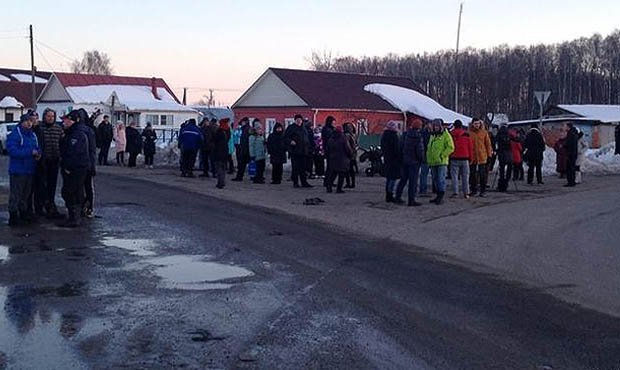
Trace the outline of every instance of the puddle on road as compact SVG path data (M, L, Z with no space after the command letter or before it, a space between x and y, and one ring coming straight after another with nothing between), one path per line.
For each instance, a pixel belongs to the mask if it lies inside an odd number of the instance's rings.
M80 316L71 314L63 315L53 312L49 308L37 305L34 292L32 288L21 286L9 287L11 288L0 287L0 347L4 353L7 368L56 368L87 369L86 365L81 362L78 356L71 347L71 341L83 331L84 321Z
M155 243L151 240L145 239L126 239L110 237L104 237L101 241L103 245L109 247L113 247L129 251L131 255L138 256L154 256L157 254L149 249L154 247Z
M0 246L0 264L5 262L8 261L9 257L9 247L1 245Z
M162 284L163 288L189 290L204 290L227 289L234 285L224 281L248 277L254 275L252 271L236 266L205 261L206 256L177 255L150 259L146 262L155 266L154 273L162 279Z

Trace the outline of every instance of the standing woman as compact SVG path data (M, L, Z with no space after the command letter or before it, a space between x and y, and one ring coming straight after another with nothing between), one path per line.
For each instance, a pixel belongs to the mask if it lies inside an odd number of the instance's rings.
M331 166L330 176L327 180L326 185L327 189L327 193L332 193L333 183L337 175L338 179L336 193L344 193L342 188L346 174L350 169L351 158L353 154L353 151L349 144L349 142L343 133L342 127L337 126L327 143L326 150L326 155Z
M400 177L401 173L402 160L398 134L397 129L397 123L393 121L388 122L381 138L381 147L384 158L384 168L386 180L385 190L386 194L385 202L394 202L394 189L397 181Z
M270 162L272 166L272 177L271 184L280 184L282 180L283 170L283 164L287 162L286 153L286 148L284 141L283 127L281 123L276 123L271 134L269 136L267 140L267 147L270 158Z
M499 170L498 191L502 192L506 192L508 187L508 183L511 177L513 162L511 144L512 140L509 133L507 125L503 124L500 128L496 137L497 143L497 152L499 164Z
M358 144L355 129L352 123L344 123L344 135L347 141L348 145L352 149L352 154L350 158L349 168L345 176L346 184L345 188L355 188L356 184L355 178L358 166L357 165L357 152Z
M136 163L137 157L142 151L142 139L139 132L136 127L136 122L132 121L129 126L126 130L127 148L129 155L128 167L136 167Z
M143 139L143 144L145 160L145 167L153 169L154 156L156 152L156 145L157 137L156 133L152 127L150 121L146 126L145 130L143 131L141 135Z
M121 166L125 166L124 155L126 148L126 140L125 127L123 122L119 121L117 124L116 131L114 135L115 146L116 152L116 157L117 165Z

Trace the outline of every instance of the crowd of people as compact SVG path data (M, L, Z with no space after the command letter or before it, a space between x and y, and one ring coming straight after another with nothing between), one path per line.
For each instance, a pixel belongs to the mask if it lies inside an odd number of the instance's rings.
M153 168L157 134L150 123L140 132L133 121L127 127L119 121L114 128L106 114L98 126L93 125L100 112L89 116L84 109L74 110L62 116L62 125L57 123L56 112L46 109L40 122L36 112L30 111L20 117L20 123L7 137L10 181L9 226L16 226L35 222L38 216L62 220L61 226L74 227L80 225L82 218L94 218L94 180L96 165L107 166L110 149L114 141L117 165L125 167L125 153L129 153L127 167L136 167L138 155L143 153L145 168ZM491 129L480 119L474 118L467 127L459 120L449 124L437 119L426 122L411 116L402 135L396 122L388 122L381 137L382 171L385 178L385 202L404 205L403 193L407 186L407 206L421 206L415 198L435 195L430 202L440 206L445 202L447 179L451 180L451 198L476 196L485 197L489 188L489 174L497 163L499 167L491 185L501 192L507 191L511 180L543 184L542 169L544 152L547 146L538 125L534 123L527 132L501 125L498 130ZM179 130L178 141L181 177L193 177L197 159L201 177L217 177L216 188L223 189L226 183L226 174L233 175L232 181L243 181L247 171L253 184L264 184L267 162L271 165L271 185L283 183L284 166L290 159L291 173L289 180L295 188L313 188L308 179L321 179L326 192L344 193L344 189L356 188L358 141L354 124L338 124L333 116L327 117L324 124L315 127L300 115L296 115L292 124L285 128L283 124L276 122L267 138L263 123L258 119L242 118L234 130L229 119L203 119L198 125L194 118L184 122ZM557 156L557 172L568 181L565 186L571 187L581 182L581 169L588 146L583 133L570 124L554 146ZM67 216L60 213L54 201L59 172L63 178L62 194L67 210ZM616 140L620 134L617 127ZM524 162L528 167L526 175Z

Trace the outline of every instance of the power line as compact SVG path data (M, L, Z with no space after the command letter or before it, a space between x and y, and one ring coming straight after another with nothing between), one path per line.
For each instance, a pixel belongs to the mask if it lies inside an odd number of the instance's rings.
M0 36L0 39L27 39L28 37L29 36L25 36L21 35L23 36Z
M46 62L48 66L51 70L55 70L55 69L51 64L47 58L45 56L38 46L39 45L35 45L35 48L38 52L42 59Z
M72 62L74 62L77 60L74 58L72 58L54 48L39 40L35 40L35 43L39 44L44 47L45 47L55 53Z

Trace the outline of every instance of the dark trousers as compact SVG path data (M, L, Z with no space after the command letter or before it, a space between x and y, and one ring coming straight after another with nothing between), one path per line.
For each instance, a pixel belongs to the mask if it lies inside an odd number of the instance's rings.
M240 180L242 180L243 179L248 162L242 159L241 158L238 162L236 178Z
M234 172L234 165L232 153L228 155L227 164L227 170L229 174L235 173Z
M313 156L307 156L305 159L305 170L307 174L312 175L313 173L313 167L314 165Z
M72 170L67 175L66 171L62 170L63 184L61 193L66 206L69 209L73 207L81 208L85 201L84 185L87 173L87 169L79 169L77 170Z
M265 158L261 160L256 160L256 173L254 177L254 182L264 182L264 174L266 162Z
M523 162L518 162L520 163L514 163L513 166L513 180L523 180L524 176L524 171Z
M137 157L139 153L135 152L129 152L128 167L136 167L136 165Z
M111 143L104 143L101 147L99 152L98 159L98 164L101 165L108 165L108 159L109 151Z
M153 165L154 159L154 155L152 154L146 154L144 155L145 165L149 166Z
M488 164L474 164L470 166L470 176L469 180L471 193L476 193L480 190L480 194L484 194L486 192L488 177Z
M204 175L208 175L210 168L210 164L211 155L210 151L202 150L200 152L200 162L202 166L203 173ZM215 169L212 165L211 171L215 171Z
M8 209L10 213L18 213L16 212L26 213L28 208L27 203L30 196L33 180L33 175L9 175L10 189L9 202Z
M35 174L33 175L33 179L31 187L31 192L28 201L28 213L32 214L34 209L37 214L41 214L45 206L46 198L46 187L45 182L46 178L45 167L44 162L37 162Z
M226 168L226 161L215 161L214 164L215 170L216 172L217 182L216 186L220 188L225 186Z
M401 178L399 181L397 186L395 198L400 200L405 186L408 184L408 200L411 202L415 200L415 196L417 189L419 173L420 173L420 164L413 164L409 165L403 165L401 168Z
M281 163L275 163L273 164L272 165L272 183L276 184L280 184L282 180L283 172L283 164Z
M182 157L182 174L192 174L193 172L194 167L197 155L197 150L183 150Z
M59 159L45 159L45 202L46 206L50 206L55 204L55 198L57 186L59 170Z
M95 196L94 185L94 177L91 173L87 173L84 180L84 186L85 198L83 206L84 209L94 209L94 200Z
M507 190L509 181L511 179L512 169L512 163L506 163L500 162L499 165L499 172L498 189L501 193Z
M353 160L351 160L349 166L349 171L346 173L345 178L347 187L351 187L354 188L355 186L355 180L357 169L357 161Z
M313 158L314 161L315 175L320 176L324 176L325 174L325 163L324 156L320 155L315 155Z
M527 181L528 185L533 183L534 171L536 172L536 177L537 181L539 184L543 182L542 179L542 159L537 159L533 160L530 160L528 164L528 168Z
M300 184L303 185L307 184L305 163L307 157L303 155L299 155L295 154L296 155L291 155L292 169L292 180L295 186Z
M346 174L346 172L339 172L331 171L327 180L327 185L326 185L328 193L332 191L333 182L335 181L336 177L338 178L337 187L337 191L341 193L343 186Z
M118 165L125 165L124 155L124 151L121 151L116 153L116 160Z
M571 158L569 157L567 161L566 173L567 183L569 185L575 185L576 183L576 158Z

